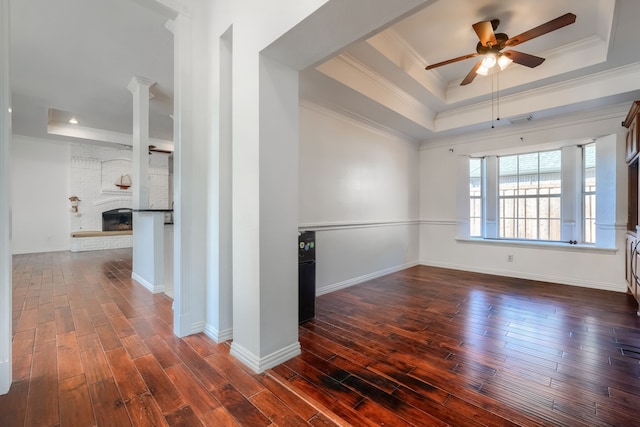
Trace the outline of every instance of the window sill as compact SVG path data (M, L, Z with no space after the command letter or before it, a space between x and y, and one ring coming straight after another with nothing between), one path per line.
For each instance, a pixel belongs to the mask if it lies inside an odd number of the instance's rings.
M517 240L486 239L480 238L455 238L457 242L465 244L493 245L507 247L515 247L530 248L562 251L613 254L618 252L617 248L598 247L591 245L580 244L574 245L566 243L544 242Z

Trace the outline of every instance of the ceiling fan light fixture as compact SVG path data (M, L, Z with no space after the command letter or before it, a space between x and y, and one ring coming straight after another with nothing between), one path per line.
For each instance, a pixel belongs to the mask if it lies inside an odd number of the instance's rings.
M484 65L481 65L476 71L477 74L485 76L488 75L489 68Z
M500 68L500 70L504 70L507 66L513 62L513 60L508 57L504 55L501 55L498 60L498 65Z
M496 65L496 57L493 55L487 55L482 61L482 67L484 67L487 69L489 69Z

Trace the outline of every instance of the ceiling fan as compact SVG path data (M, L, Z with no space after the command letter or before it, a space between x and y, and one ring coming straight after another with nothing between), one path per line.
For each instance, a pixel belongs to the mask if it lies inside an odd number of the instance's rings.
M502 70L512 62L533 68L541 64L546 59L518 51L508 50L502 53L502 49L514 46L576 22L576 14L568 13L511 38L503 33L494 33L500 22L497 18L490 21L482 21L472 25L479 39L476 49L476 53L469 54L427 66L425 70L428 70L478 56L485 56L482 60L478 61L460 84L466 85L472 82L477 74L487 75L489 70L497 64Z

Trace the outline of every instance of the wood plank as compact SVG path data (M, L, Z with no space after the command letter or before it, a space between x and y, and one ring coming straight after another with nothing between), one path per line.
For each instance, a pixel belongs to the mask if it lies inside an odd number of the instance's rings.
M94 332L93 326L91 322L91 318L88 312L85 308L81 308L72 310L72 315L74 322L75 330L78 336L89 334Z
M275 395L298 415L305 420L309 420L317 416L319 411L300 396L284 385L273 376L269 374L261 376L260 380L264 387Z
M29 387L30 386L29 381L14 381L11 385L8 393L0 396L0 425L5 426L21 426L25 425Z
M191 347L183 340L175 337L167 341L169 346L178 356L183 362L194 374L203 385L210 391L211 391L222 385L226 384L227 380Z
M56 347L55 343L46 343L41 346L39 350L34 352L32 366L32 372L30 382L30 389L27 403L26 418L25 424L35 426L54 425L59 422L59 399L58 388Z
M185 402L181 395L159 364L152 355L146 355L133 360L136 366L148 388L158 405L161 411L164 415L168 414L185 405Z
M250 397L264 389L264 387L257 381L255 377L249 374L230 359L227 355L217 352L206 357L205 360L229 381L233 381L235 387L239 391L246 397Z
M405 401L400 399L395 395L389 394L362 380L354 376L350 376L341 383L374 402L381 407L394 413L407 424L412 420L421 420L427 424L447 426L446 422L439 420L409 404ZM366 412L369 414L368 418L374 414L375 410L370 410ZM380 410L381 416L387 412ZM399 420L391 424L400 424Z
M32 353L27 354L15 357L12 358L12 379L13 383L24 381L28 381L31 375L31 371Z
M58 378L61 380L78 376L84 372L83 366L81 360L80 353L76 337L75 331L64 334L57 335L58 374Z
M270 420L275 424L282 427L306 426L307 424L305 420L298 415L272 393L266 389L254 395L250 399L251 403L257 408Z
M135 330L133 329L131 325L126 318L122 315L118 316L110 317L110 320L115 331L120 338L124 338L135 334Z
M267 418L230 383L227 383L211 391L214 396L227 410L231 415L240 425L255 426L268 426L272 422Z
M230 427L239 426L239 425L225 408L222 406L210 412L201 418L202 422L205 426L221 426Z
M75 329L70 307L68 307L55 308L56 330L58 334L62 334L76 330Z
M60 419L61 425L65 425L81 427L89 427L95 425L94 415L88 388L84 374L76 376L60 381L59 385L60 401Z
M151 337L156 334L155 330L147 320L142 317L135 317L130 319L129 318L129 322L137 334L140 338L145 339Z
M144 340L144 342L150 351L163 368L167 368L174 365L181 363L181 359L173 352L162 338L157 335L151 337Z
M117 348L106 352L106 357L122 397L126 400L130 399L134 397L148 392L148 388L130 357L124 348Z
M23 310L20 316L16 330L17 332L22 331L28 330L36 328L37 324L38 309L33 309L29 310Z
M36 320L38 324L42 324L40 323L55 321L55 308L53 302L46 304L39 304L37 315L37 319Z
M113 379L108 379L95 383L89 385L90 394L93 404L95 418L97 426L120 427L132 426L132 424L121 396Z
M132 359L137 359L135 358L141 357L150 353L150 351L143 340L137 334L133 334L121 338L120 340L124 347L130 355Z
M218 346L213 340L202 333L198 333L183 338L195 351L203 357L208 356L212 354L218 353Z
M203 416L221 405L209 391L204 388L190 370L186 368L183 364L178 364L165 369L165 372L171 380L183 397L185 401L198 416Z
M189 406L185 406L177 410L172 413L165 416L168 424L173 427L191 427L204 426L200 420Z
M122 343L111 325L107 323L107 324L95 327L94 329L98 336L103 347L104 351L107 351L122 347ZM93 325L93 321L91 324Z
M126 401L126 406L130 416L133 426L140 427L155 427L168 425L153 397L149 392L147 392L135 396Z

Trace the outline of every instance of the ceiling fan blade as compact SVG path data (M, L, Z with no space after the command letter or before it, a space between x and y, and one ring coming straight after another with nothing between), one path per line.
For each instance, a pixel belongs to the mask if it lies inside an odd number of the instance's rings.
M477 74L476 72L481 65L483 60L479 60L481 61L478 61L467 75L462 81L460 84L461 86L470 84L475 78Z
M540 36L568 25L574 23L576 19L576 15L572 13L568 13L541 25L531 29L514 37L512 37L506 41L505 46L514 46Z
M168 150L158 148L154 145L149 145L148 147L148 151L151 152L165 153L169 154L174 152L170 150Z
M464 60L478 56L478 53L472 53L474 54L470 54L451 59L427 66L425 69L428 70L435 68Z
M477 35L480 41L483 46L493 46L497 44L497 42L494 31L493 26L491 21L484 21L473 24L473 28Z
M532 68L536 67L544 62L546 58L543 58L525 53L520 52L518 51L510 50L502 53L516 63Z

